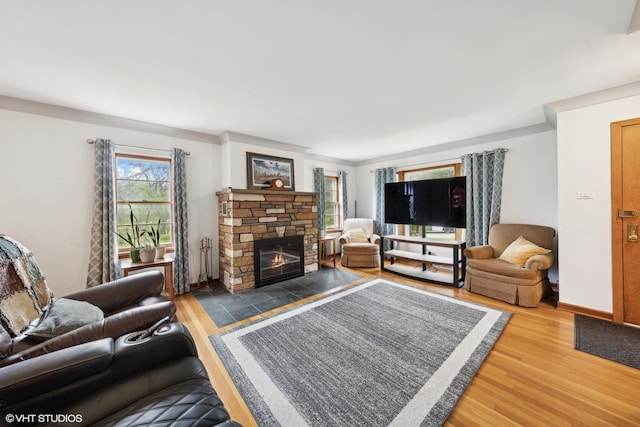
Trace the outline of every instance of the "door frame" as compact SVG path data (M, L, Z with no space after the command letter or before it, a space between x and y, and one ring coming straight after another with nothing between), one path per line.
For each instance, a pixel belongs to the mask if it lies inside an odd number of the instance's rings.
M624 323L624 296L623 292L624 286L623 278L624 260L623 256L624 234L623 219L619 218L617 211L619 208L624 209L621 205L622 199L622 131L625 126L640 125L640 118L635 118L611 123L611 206L612 238L612 281L613 303L613 322L618 323Z

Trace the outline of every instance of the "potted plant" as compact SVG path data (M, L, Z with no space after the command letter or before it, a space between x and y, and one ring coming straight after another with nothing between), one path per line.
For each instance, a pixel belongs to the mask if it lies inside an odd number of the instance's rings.
M164 258L165 252L165 248L160 242L160 226L161 222L158 218L157 229L152 226L150 231L146 230L142 230L144 235L148 235L155 249L155 258Z
M133 210L130 204L128 204L130 211L130 216L129 216L132 235L128 230L125 236L117 232L116 233L119 237L129 244L130 248L130 256L132 262L140 262L140 237L141 235L137 221L137 219L133 213Z
M156 251L154 247L150 245L147 244L140 248L140 260L145 263L151 262L154 260Z

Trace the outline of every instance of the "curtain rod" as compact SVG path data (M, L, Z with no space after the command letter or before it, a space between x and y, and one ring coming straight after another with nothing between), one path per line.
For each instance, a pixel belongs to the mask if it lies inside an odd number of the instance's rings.
M402 170L416 166L428 165L431 164L445 162L456 160L462 161L461 160L462 156L458 156L458 157L443 159L436 160L427 162L423 162L409 165L404 165L402 166ZM500 149L501 151L505 153L509 151L508 149ZM370 173L372 173L376 170L369 170ZM490 150L493 151L495 150Z
M157 151L167 152L171 153L172 151L173 150L168 150L151 148L139 146L126 145L120 144L113 144L114 146L119 147L133 148L150 150ZM87 139L86 142L91 145L95 144L96 140L92 139ZM190 156L190 152L186 151L185 154Z

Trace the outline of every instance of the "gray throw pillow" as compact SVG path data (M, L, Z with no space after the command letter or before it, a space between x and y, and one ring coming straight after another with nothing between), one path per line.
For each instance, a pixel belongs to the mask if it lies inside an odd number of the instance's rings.
M42 316L38 324L32 329L27 330L24 334L39 340L46 340L66 333L85 325L104 319L104 315L100 308L87 302L63 298L58 299L54 299L47 310Z

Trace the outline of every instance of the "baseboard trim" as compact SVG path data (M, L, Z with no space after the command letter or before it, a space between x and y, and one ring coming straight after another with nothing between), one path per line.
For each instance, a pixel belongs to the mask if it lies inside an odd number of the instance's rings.
M611 321L614 319L612 313L602 311L574 305L561 302L558 302L556 308L562 310L585 315Z

